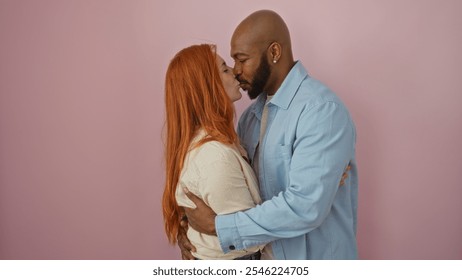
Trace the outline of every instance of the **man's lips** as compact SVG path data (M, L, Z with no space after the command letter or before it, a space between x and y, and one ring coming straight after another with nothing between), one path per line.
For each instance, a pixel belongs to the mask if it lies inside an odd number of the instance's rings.
M240 83L239 86L244 90L248 90L250 86L248 83L244 82L242 83Z

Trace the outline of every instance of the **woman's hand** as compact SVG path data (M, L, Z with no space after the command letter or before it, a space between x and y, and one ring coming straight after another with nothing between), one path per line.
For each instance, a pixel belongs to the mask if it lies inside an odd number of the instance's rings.
M345 181L348 177L348 171L352 168L350 167L352 166L348 165L343 174L341 180L339 184L339 187L343 186L345 183Z

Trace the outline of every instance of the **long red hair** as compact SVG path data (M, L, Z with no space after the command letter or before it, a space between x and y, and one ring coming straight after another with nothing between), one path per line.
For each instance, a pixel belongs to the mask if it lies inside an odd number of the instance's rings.
M166 147L165 151L166 169L166 180L162 203L165 229L169 242L173 244L177 243L177 237L183 212L176 202L175 194L186 155L191 149L191 142L199 129L203 129L207 132L208 137L199 142L195 147L209 141L217 141L228 144L234 143L237 137L234 127L234 107L224 88L216 62L215 46L204 44L186 48L177 53L170 63L166 73L165 90L166 116Z

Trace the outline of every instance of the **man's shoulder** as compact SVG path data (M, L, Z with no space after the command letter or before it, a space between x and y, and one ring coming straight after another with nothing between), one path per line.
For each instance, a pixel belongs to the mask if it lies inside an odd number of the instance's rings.
M334 92L326 85L320 81L314 78L307 76L301 84L295 97L293 104L298 105L302 105L306 108L311 108L323 104L330 102L335 103L343 107L344 107L343 103L340 99L335 92Z

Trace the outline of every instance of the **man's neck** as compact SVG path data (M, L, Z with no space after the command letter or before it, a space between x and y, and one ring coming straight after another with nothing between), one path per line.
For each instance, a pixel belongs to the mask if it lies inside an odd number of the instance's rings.
M269 97L275 95L278 90L296 63L296 61L293 61L289 63L288 62L287 67L281 67L278 73L273 73L275 74L274 83L269 85L267 89L265 89L265 91Z

